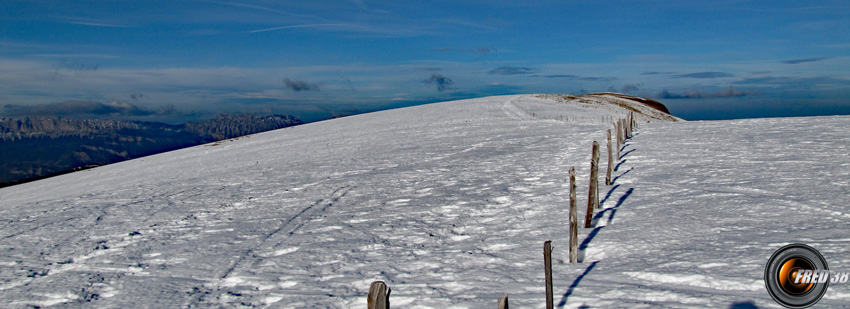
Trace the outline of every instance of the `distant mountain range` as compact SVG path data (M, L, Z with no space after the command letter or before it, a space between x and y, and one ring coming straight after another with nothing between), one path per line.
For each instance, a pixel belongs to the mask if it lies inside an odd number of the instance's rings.
M18 119L0 118L0 187L92 167L201 144L302 124L298 118L287 115L259 116L248 114L231 116L223 115L207 121L175 125L153 122L82 119L65 118L54 116L35 116Z

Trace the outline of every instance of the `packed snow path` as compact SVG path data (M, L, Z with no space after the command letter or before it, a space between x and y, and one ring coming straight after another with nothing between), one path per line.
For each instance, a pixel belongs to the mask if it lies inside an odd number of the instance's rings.
M392 288L391 301L394 307L492 307L503 293L510 294L511 306L542 307L543 299L542 243L554 239L555 302L567 307L691 306L773 305L760 280L764 265L773 250L788 242L803 241L822 251L833 269L849 269L846 207L850 169L847 153L849 117L781 119L663 124L645 124L623 151L614 186L599 186L603 204L594 229L580 229L583 264L567 264L567 171L572 164L578 169L579 217L583 217L592 140L604 141L605 117L617 116L617 110L579 108L527 96L508 96L442 103L350 117L275 131L213 145L194 147L0 190L0 302L17 307L70 304L115 307L236 307L240 306L303 307L364 307L370 281L383 280ZM850 297L846 286L834 285L821 303L845 305Z

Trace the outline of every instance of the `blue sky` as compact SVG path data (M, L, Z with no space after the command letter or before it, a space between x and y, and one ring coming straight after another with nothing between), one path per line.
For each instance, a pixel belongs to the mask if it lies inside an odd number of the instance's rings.
M5 115L54 111L60 102L95 102L109 106L132 106L136 117L174 121L222 112L292 113L306 118L420 103L501 94L530 93L578 93L614 91L657 99L683 118L698 119L834 114L850 114L850 5L845 1L538 1L526 4L515 1L286 1L5 1L0 16L0 105Z

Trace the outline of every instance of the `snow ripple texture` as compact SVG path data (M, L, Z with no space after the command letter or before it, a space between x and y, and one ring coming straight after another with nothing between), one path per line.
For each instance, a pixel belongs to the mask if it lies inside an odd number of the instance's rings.
M850 192L849 117L765 119L707 122L643 122L635 137L624 146L613 186L600 186L601 209L592 228L579 230L582 264L568 264L568 168L577 166L579 217L584 218L591 143L604 141L610 119L626 115L621 107L590 108L533 96L505 96L441 103L342 118L264 133L214 145L203 145L21 185L0 189L0 303L10 307L230 307L335 308L364 307L370 282L383 279L393 290L390 301L394 307L472 308L495 307L497 299L507 292L514 307L542 307L544 302L542 243L554 240L555 301L559 307L775 307L760 279L767 259L781 245L801 241L821 250L832 268L850 271L847 201ZM844 306L850 298L847 285L835 284L819 304Z

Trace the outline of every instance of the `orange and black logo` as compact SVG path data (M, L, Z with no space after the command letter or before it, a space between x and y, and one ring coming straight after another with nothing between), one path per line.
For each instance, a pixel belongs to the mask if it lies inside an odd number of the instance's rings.
M801 244L791 244L783 247L776 251L770 258L765 269L765 284L769 293L776 302L788 308L805 308L813 305L819 301L825 293L831 280L827 262L817 250L809 246ZM833 279L840 280L841 275Z

